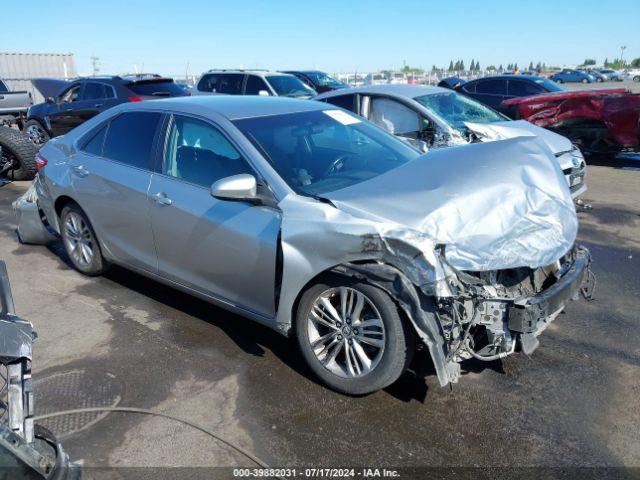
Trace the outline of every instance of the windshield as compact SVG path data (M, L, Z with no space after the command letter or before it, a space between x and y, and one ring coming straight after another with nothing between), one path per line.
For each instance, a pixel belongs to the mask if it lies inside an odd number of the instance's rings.
M469 122L485 124L489 123L505 121L507 118L487 107L469 98L454 92L444 92L440 93L420 96L415 98L415 100L450 126L462 133L466 133L467 129L465 122Z
M344 84L333 77L323 72L306 72L305 74L311 79L314 84L318 86L328 86L332 87L339 86L343 86Z
M417 158L420 154L402 141L370 124L342 110L313 111L238 120L233 122L263 155L286 183L299 194L314 196L348 187L372 178Z
M317 93L307 86L300 80L297 77L289 75L276 75L272 76L267 76L268 81L279 96L300 97L308 97L316 94Z
M558 85L558 84L547 78L539 77L541 78L532 79L532 81L539 85L543 88L548 92L557 92L564 91L564 89Z

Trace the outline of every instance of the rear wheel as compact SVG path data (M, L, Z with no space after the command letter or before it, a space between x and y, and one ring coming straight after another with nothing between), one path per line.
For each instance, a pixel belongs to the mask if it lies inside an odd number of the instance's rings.
M412 357L414 348L413 334L401 319L396 305L387 293L371 285L339 277L317 284L304 293L300 301L296 317L296 336L302 354L312 371L329 387L346 394L367 394L383 388L396 381L406 368Z
M36 152L34 147L27 136L20 132L10 127L0 127L0 172L5 172L1 175L11 180L32 180L37 172L36 160L35 159Z
M581 80L581 83L585 84L588 83L588 79L584 78Z
M564 83L562 82L564 81L560 78L557 78L555 81L560 84Z
M634 82L640 82L640 75L638 76L634 76L633 79Z
M104 270L105 263L101 253L97 238L89 221L84 212L76 204L71 204L64 207L60 215L61 235L65 249L71 261L76 269L85 274L91 276L96 276L102 274Z

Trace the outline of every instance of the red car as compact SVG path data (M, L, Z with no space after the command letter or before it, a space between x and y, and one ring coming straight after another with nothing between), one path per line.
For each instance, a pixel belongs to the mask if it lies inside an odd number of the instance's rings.
M512 118L528 120L536 125L556 131L580 145L583 151L594 153L607 153L621 151L640 151L640 94L634 94L624 88L617 89L593 90L558 92L503 100L502 105Z

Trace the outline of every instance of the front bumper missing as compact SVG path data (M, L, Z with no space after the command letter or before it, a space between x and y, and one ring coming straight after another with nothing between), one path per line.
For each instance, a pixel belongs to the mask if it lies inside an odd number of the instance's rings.
M590 255L587 249L579 249L576 253L575 260L569 269L555 284L536 295L515 300L507 310L507 326L511 332L518 335L521 349L524 353L529 354L537 348L538 342L536 338L564 308L569 301L577 298L581 291L581 287L589 275Z

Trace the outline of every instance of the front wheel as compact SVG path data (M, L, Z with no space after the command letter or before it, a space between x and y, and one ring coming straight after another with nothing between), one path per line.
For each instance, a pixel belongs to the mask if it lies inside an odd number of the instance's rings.
M41 147L51 138L49 134L39 121L31 119L27 121L25 125L24 130L27 135L33 144L37 148Z
M584 78L580 81L584 84L587 84L588 83L588 79Z
M555 80L557 83L562 84L563 82L563 80L559 78Z
M296 317L296 336L302 355L311 369L322 382L336 391L354 395L367 394L386 387L397 380L406 368L412 358L414 347L413 333L402 321L396 305L386 292L369 284L336 276L328 281L316 284L305 292L300 301Z
M634 82L640 82L640 76L634 76L633 79Z
M71 204L64 207L60 215L61 235L66 252L74 267L80 272L90 276L96 276L103 273L105 264L96 236L90 223L84 212L76 204Z

